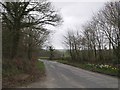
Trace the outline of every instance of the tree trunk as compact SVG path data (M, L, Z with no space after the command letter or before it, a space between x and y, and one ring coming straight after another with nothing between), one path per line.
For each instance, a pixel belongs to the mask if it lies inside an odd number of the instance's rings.
M11 54L11 59L13 59L17 54L19 41L19 36L20 38L19 32L14 32L13 35L12 41Z

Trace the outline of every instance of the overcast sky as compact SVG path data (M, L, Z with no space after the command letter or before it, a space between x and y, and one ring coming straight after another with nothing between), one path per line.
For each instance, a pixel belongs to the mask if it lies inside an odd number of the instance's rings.
M80 29L78 30L81 30L81 26L85 24L85 22L89 21L91 18L93 14L94 14L104 6L105 2L109 1L107 0L49 0L54 3L53 4L54 6L56 6L54 7L58 9L60 13L63 18L63 22L64 21L61 26L55 28L51 28L55 30L54 34L51 35L51 39L50 40L52 44L55 47L53 48L59 49L63 49L64 47L64 45L62 43L63 39L63 35L65 35L66 31L67 33L68 28L76 28L76 27Z

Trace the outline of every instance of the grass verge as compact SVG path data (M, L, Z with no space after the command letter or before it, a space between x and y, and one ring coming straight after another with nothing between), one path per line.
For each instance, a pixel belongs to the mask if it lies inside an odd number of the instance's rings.
M39 69L41 74L45 74L45 67L43 62L39 61L36 63L36 65L38 69L38 71Z
M69 62L65 60L66 61L62 60L55 60L58 62L69 65L73 66L87 70L99 73L108 75L118 77L118 70L111 69L107 68L109 69L104 68L100 68L98 67L99 68L92 66L88 66L90 65L83 63L85 64L77 63L73 62L75 63L71 62Z

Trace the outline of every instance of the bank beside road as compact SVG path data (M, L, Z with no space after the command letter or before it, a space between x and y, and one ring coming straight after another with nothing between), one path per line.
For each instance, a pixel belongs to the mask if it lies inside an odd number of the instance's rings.
M15 66L13 69L12 67L12 73L10 68L9 71L4 71L3 74L5 74L3 78L2 79L2 88L7 88L16 87L20 87L29 85L29 84L37 81L41 81L41 79L45 77L45 67L43 62L37 60L35 63L35 64L34 68L33 66L30 72L24 72L26 71L22 72L21 72L17 70L16 70Z

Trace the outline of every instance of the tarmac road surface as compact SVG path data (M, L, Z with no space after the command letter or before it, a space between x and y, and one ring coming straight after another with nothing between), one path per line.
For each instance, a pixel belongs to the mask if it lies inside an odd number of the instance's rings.
M31 84L25 87L38 88L118 88L118 78L117 78L110 76L97 73L92 72L77 68L72 66L59 63L54 61L42 60L40 60L44 62L46 70L46 75L47 75L45 79L43 80L45 81L40 82L36 82Z

